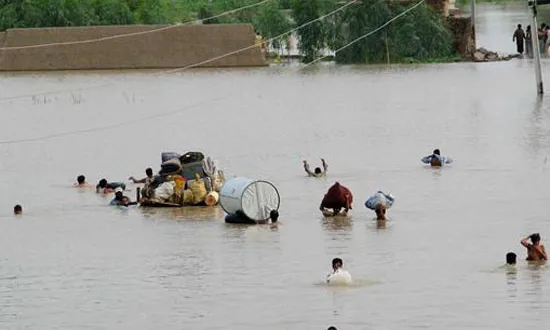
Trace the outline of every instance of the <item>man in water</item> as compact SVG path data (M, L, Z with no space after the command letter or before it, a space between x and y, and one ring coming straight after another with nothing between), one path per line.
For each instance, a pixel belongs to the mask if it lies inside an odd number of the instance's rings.
M340 213L343 207L344 211L343 215L346 216L349 210L352 209L353 196L350 190L346 187L342 185L337 181L327 192L324 197L319 208L324 216L336 216ZM330 211L332 208L332 214Z
M146 176L147 177L137 180L132 176L128 179L131 181L133 181L134 184L138 184L142 183L145 184L149 183L154 179L153 176L153 172L152 168L148 168L145 170Z
M516 29L513 35L513 42L516 42L517 52L522 55L524 51L524 48L525 34L522 28L521 24L518 24Z
M84 175L79 175L77 178L77 183L74 184L74 187L83 188L91 188L92 186L86 182L86 179Z
M528 255L526 259L528 261L542 261L548 260L548 257L544 247L540 242L541 239L539 233L535 233L521 240L521 244L526 247ZM527 241L530 239L531 240L531 244Z
M322 171L321 168L317 167L315 168L314 172L311 172L310 167L306 160L303 160L304 169L310 178L311 177L317 177L315 178L325 177L327 173L328 167L324 159L321 158L323 169Z
M123 195L123 191L120 187L115 189L115 196L109 205L116 206L126 206L135 205L138 203L136 202L131 202L129 198L128 197Z
M375 208L375 212L377 217L377 221L385 221L386 219L386 207L385 203L378 203Z
M515 266L516 264L516 257L517 257L515 253L514 252L510 252L506 254L506 264L509 266Z
M252 225L257 224L278 224L279 212L276 210L271 210L270 215L268 220L253 220L246 216L246 215L243 211L239 210L234 214L230 214L226 215L225 220L226 223L239 224L248 224Z
M339 258L335 258L332 260L332 264L333 272L327 275L326 283L330 283L333 276L338 274L342 276L341 280L347 282L351 281L351 277L349 273L347 271L343 270L343 260Z
M257 221L257 224L277 224L279 216L279 212L276 210L271 210L270 213L270 218L267 220L261 220Z
M96 192L99 193L107 194L113 192L116 188L120 188L124 191L126 187L124 183L118 182L113 182L109 183L106 179L101 179L97 185L96 186Z
M14 214L17 215L22 215L23 211L22 206L18 204L14 206Z
M433 154L422 158L421 161L426 164L430 164L433 167L440 167L444 165L442 164L449 164L453 161L449 157L445 157L441 156L440 151L439 149L434 149L432 153Z

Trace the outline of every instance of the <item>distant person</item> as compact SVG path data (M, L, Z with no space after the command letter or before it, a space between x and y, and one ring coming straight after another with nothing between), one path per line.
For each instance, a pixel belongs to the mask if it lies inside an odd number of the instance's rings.
M532 58L533 57L533 53L532 34L531 27L532 26L528 25L525 31L525 49L526 55L528 58Z
M136 202L131 202L131 201L128 197L123 195L123 189L119 187L115 189L115 196L109 205L114 206L126 206L135 205L138 203Z
M514 252L510 252L506 254L506 264L510 266L514 266L516 265L516 261L517 257L515 253Z
M540 28L539 28L537 32L539 43L539 50L541 55L544 54L545 49L545 45L547 40L546 24L544 23L542 23Z
M314 177L318 178L326 176L328 168L328 166L324 159L321 158L323 168L321 171L321 168L317 167L315 168L314 172L311 172L310 167L307 161L308 160L303 160L304 169L306 173L307 173L309 177Z
M123 190L125 190L127 186L123 183L119 182L109 182L108 183L106 179L101 179L96 186L96 192L106 194L114 192L115 188L120 188Z
M23 211L22 206L18 204L14 206L14 215L22 215Z
M541 239L539 233L534 233L525 238L521 240L521 244L526 247L528 255L526 259L528 261L538 261L549 260L544 246L540 242ZM531 241L531 243L528 242L529 238Z
M79 175L77 178L77 182L72 186L79 188L92 188L92 185L88 184L84 175Z
M333 272L327 275L326 282L329 283L347 283L351 282L351 276L348 272L343 269L343 260L339 258L335 258L332 260L332 264Z
M251 219L243 212L239 210L234 214L227 214L225 218L225 223L236 224L248 224L252 225L261 224L278 224L279 214L278 210L271 210L270 215L268 220L255 220Z
M335 216L339 214L344 209L343 215L347 215L350 209L352 209L353 196L350 190L346 187L342 185L337 181L333 186L331 186L325 195L323 199L319 208L323 215L328 216Z
M433 167L440 167L444 165L444 164L448 164L452 163L452 159L448 157L441 156L440 150L438 149L434 149L431 155L422 158L421 161L426 164L430 164Z
M516 42L516 48L518 53L522 55L524 51L525 34L522 28L521 24L518 24L516 29L513 35L513 42Z
M139 184L141 183L146 184L152 182L153 178L154 179L153 175L153 171L152 168L148 168L145 170L146 176L147 177L138 180L136 179L132 176L128 179L131 181L133 181L134 184Z

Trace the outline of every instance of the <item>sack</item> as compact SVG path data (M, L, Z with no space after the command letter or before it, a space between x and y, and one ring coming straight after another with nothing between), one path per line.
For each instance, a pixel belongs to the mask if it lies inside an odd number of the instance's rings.
M189 204L193 204L194 199L193 192L189 189L187 189L183 191L183 198L184 204L191 205Z
M175 186L175 182L171 181L169 182L165 182L155 189L154 193L154 197L159 200L166 201L170 200L171 196L173 195Z
M333 208L331 209L340 208L351 208L353 200L353 196L351 192L347 187L343 186L336 182L333 186L329 188L322 201L321 206L325 208Z
M382 191L378 191L377 193L372 196L365 202L365 206L369 209L374 210L378 204L384 203L386 207L386 208L390 208L393 205L394 201L394 197L390 194L386 194Z
M204 201L207 194L207 191L204 182L200 181L195 181L189 184L189 189L192 191L193 195L193 204L198 204Z
M159 174L164 175L174 174L178 174L180 173L182 169L179 159L174 158L176 159L171 159L161 164L161 169L159 173Z
M200 152L187 152L187 153L179 157L179 159L182 164L186 164L196 162L202 162L204 159L204 154L203 154Z
M181 155L175 152L164 152L162 153L161 154L161 162L163 163L167 161L172 159L177 158L179 159L181 156Z

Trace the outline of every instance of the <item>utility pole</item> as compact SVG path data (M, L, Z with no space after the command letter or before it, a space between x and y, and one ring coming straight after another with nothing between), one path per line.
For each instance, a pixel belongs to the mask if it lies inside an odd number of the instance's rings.
M532 31L531 33L532 37L532 41L535 63L535 72L537 88L537 93L541 96L544 92L542 77L540 61L540 50L538 36L537 10L537 5L541 5L550 4L550 0L537 0L535 1L528 1L528 5L532 7L533 14L532 19Z

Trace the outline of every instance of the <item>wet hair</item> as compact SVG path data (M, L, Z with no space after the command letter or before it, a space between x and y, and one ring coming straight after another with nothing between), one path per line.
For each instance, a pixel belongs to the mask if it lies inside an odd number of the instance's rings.
M537 233L530 235L530 237L532 242L535 244L541 241L539 240L541 239L539 234Z
M276 222L278 221L279 213L277 210L271 210L270 215L270 219L273 221L271 222Z
M510 252L506 254L506 263L509 264L516 264L516 254L514 252Z
M316 175L317 174L321 174L322 172L321 168L317 167L316 167L314 171Z
M79 175L77 178L78 185L79 184L84 184L85 182L85 176L83 175Z
M520 24L517 25L518 29L521 29L522 25Z
M342 259L338 258L334 258L332 261L332 263L333 269L338 263L342 266L343 266L343 262Z
M107 180L105 179L101 179L98 184L97 186L100 188L105 188L107 184Z
M152 168L147 168L145 171L147 176L153 176L153 172Z
M433 152L433 154L440 155L440 150L438 149L434 149Z
M22 212L22 206L18 204L14 206L14 214L18 214Z

